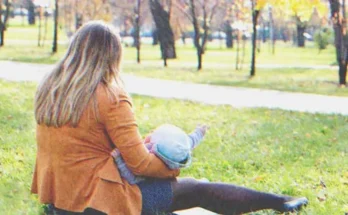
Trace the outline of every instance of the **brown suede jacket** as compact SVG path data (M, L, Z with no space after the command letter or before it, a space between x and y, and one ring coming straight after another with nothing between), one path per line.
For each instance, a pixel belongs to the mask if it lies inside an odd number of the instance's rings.
M66 125L58 128L41 125L37 125L37 155L31 191L37 194L41 203L53 203L57 208L81 213L85 208L90 207L111 215L139 215L141 211L142 200L140 191L137 185L131 185L125 180L121 178L110 154L115 147L119 150L126 163L133 173L138 175L162 178L170 178L178 176L179 170L171 170L158 158L146 148L140 136L133 112L131 100L126 93L121 93L119 103L112 102L107 95L106 88L101 84L96 90L99 112L99 122L91 111L93 105L92 101L85 110L77 127Z

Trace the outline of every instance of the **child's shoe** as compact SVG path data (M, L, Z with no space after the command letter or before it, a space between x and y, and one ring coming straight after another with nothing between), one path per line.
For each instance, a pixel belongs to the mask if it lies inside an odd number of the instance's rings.
M307 205L308 203L308 199L304 197L300 197L302 198L295 198L291 200L285 202L283 206L284 211L282 212L290 212L299 211L302 207Z

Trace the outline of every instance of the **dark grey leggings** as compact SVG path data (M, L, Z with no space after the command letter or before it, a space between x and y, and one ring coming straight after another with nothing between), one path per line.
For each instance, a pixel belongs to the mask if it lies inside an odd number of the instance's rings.
M143 207L150 209L142 213L148 215L165 214L170 214L170 212L180 210L196 207L200 207L220 214L233 215L241 214L266 209L272 209L281 212L283 211L284 202L291 200L292 197L262 192L226 183L218 183L204 182L191 178L179 178L176 180L156 180L139 186L143 196ZM56 209L59 215L102 215L105 214L92 209L88 209L83 213L74 213ZM160 195L155 194L162 191L167 195L166 198ZM168 193L168 186L172 189ZM157 211L156 214L151 214L153 211ZM169 197L172 201L167 201ZM158 186L152 190L154 186ZM153 197L155 195L158 197Z
M240 214L265 209L273 209L282 212L283 210L284 202L291 200L291 197L262 192L226 183L217 183L203 182L190 178L180 178L172 182L173 198L172 204L169 211L173 211L197 207L201 207L220 214Z

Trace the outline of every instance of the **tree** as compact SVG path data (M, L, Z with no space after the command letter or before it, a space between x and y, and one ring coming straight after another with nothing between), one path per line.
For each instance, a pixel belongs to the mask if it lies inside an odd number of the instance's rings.
M141 6L142 0L137 0L137 2L136 6L134 10L135 10L135 22L134 27L135 25L135 32L134 30L135 35L134 37L134 41L137 51L137 63L140 63L140 49L141 45L140 30L140 16Z
M203 55L205 51L208 39L208 35L211 29L211 23L213 19L217 9L220 4L219 0L212 1L206 0L189 0L185 2L184 7L181 7L181 11L185 14L192 24L194 31L194 45L196 49L197 56L198 62L197 69L201 71L202 67ZM188 11L186 10L186 6L188 6ZM201 35L201 29L204 32Z
M339 73L339 84L342 86L346 86L347 63L348 59L348 43L347 26L347 22L345 14L345 7L342 7L342 10L340 11L341 6L339 0L329 0L331 12L331 17L333 25L333 28L335 36L336 58L339 68L338 75ZM345 0L343 0L343 6L345 6Z
M233 48L233 30L231 26L231 22L228 20L226 20L223 25L223 29L225 34L226 34L226 47L229 48Z
M169 0L168 7L168 11L164 10L164 8L159 1L160 0L150 0L149 2L152 15L155 23L159 41L160 43L162 58L164 61L164 66L167 66L167 59L177 58L176 57L174 35L172 29L170 25L170 17L172 5L172 1L170 0Z
M58 0L55 0L55 4L54 19L54 24L53 41L52 52L55 53L57 52L58 46L58 17L59 13L58 13L59 11Z
M236 60L235 69L238 70L242 68L243 60L244 62L245 52L245 47L246 39L244 33L246 29L246 27L245 23L249 23L251 17L250 14L250 5L246 4L251 2L246 2L243 0L235 0L233 1L232 10L233 8L232 13L234 15L233 22L234 20L233 26L234 24L234 32L236 36Z
M42 35L41 37L42 33L42 20L43 12L43 8L41 6L37 9L39 9L39 17L38 32L38 47L42 46L41 45Z
M5 35L5 31L7 27L7 23L8 21L10 8L11 4L10 4L9 0L6 0L4 5L6 9L5 10L3 13L3 4L2 0L0 0L0 47L3 46L4 46Z
M231 1L230 0L222 2L222 7L223 5L224 11L223 9L224 15L223 19L222 28L223 31L226 35L226 41L225 39L226 47L229 48L233 48L233 29L231 25L233 21L233 4L235 4Z
M283 9L284 10L283 15L283 16L287 16L292 17L296 24L297 40L297 46L300 47L305 47L305 39L304 34L309 21L313 13L315 8L323 14L326 14L326 5L320 0L270 0L270 3L273 5Z
M252 24L253 28L252 41L252 47L251 66L250 75L251 77L255 76L255 72L256 56L256 46L257 32L256 27L260 13L260 12L267 2L266 0L251 0L252 12Z
M269 20L269 27L270 33L269 31L270 39L270 40L272 52L273 56L275 53L275 42L276 40L275 35L275 31L274 33L275 28L273 16L273 11L272 6L269 6L268 10Z
M65 28L69 36L71 36L73 32L77 30L85 22L91 20L103 20L109 22L111 21L113 17L111 7L111 3L115 4L115 0L87 0L89 1L83 0L65 0L59 2L60 10L59 14L63 14L62 18L63 18ZM126 5L126 3L123 4ZM121 0L116 0L119 1Z
M29 25L35 25L35 6L33 2L33 0L28 0L28 21Z
M141 57L140 53L141 47L141 39L140 32L141 34L141 29L146 19L150 19L148 14L149 10L147 6L147 0L113 0L109 2L114 13L114 17L117 17L118 23L121 29L121 34L125 36L133 36L133 47L135 47L137 51L136 57L139 64L141 61Z

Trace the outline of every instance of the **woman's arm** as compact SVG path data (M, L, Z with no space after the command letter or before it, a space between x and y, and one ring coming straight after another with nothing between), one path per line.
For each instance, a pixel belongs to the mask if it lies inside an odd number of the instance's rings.
M179 175L179 170L171 170L157 157L148 150L143 142L142 142L131 106L131 102L127 96L121 94L119 103L115 104L105 101L104 105L108 105L108 108L103 107L101 111L101 121L105 124L107 132L113 142L118 149L128 167L135 175L139 175L152 177L165 178L175 177ZM104 99L108 99L106 95Z

